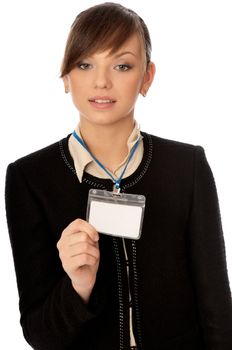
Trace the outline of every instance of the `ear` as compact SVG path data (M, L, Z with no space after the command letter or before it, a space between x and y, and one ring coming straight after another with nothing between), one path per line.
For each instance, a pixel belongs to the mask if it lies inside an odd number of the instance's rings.
M147 69L144 75L143 82L141 87L140 92L143 96L146 96L146 94L153 81L155 75L156 69L156 67L154 63L153 62L149 62Z
M65 93L68 93L70 91L69 86L69 80L67 75L63 76L65 77L62 77L63 82L65 91Z

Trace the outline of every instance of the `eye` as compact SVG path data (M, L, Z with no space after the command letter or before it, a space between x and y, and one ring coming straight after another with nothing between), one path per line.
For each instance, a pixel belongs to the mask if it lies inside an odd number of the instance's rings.
M126 64L121 64L117 65L116 69L120 71L126 71L132 68L130 65Z
M90 68L91 65L87 63L80 63L76 66L79 66L77 67L83 70L86 70Z

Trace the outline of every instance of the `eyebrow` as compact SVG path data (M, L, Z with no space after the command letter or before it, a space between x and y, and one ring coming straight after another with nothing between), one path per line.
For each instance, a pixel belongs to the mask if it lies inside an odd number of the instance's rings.
M117 58L127 54L130 54L134 56L135 57L136 57L138 56L134 53L130 51L124 51L122 52L121 52L113 56L115 58ZM94 56L94 54L91 55L86 57L90 57L90 58ZM107 57L111 56L112 55L108 54Z
M136 54L132 53L134 52L129 51L126 51L122 52L114 56L116 58L120 57L126 54L130 54L136 57Z

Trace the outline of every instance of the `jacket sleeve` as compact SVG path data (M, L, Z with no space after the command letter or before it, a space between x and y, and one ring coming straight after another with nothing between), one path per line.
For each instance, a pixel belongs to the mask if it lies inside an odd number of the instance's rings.
M99 315L102 309L103 301L103 292L96 282L88 305L86 305L75 291L72 286L69 278L62 269L56 244L52 239L49 233L49 224L47 221L46 216L41 205L28 184L19 165L16 162L9 165L7 169L5 193L7 222L13 255L19 295L19 304L21 315L20 321L23 329L24 336L28 343L36 350L53 350L67 349L73 343L78 343L87 322Z
M190 230L189 241L191 265L195 290L197 299L199 316L205 342L207 350L232 350L232 301L226 262L226 256L220 212L216 186L212 172L206 158L204 149L200 146L196 146L195 151L195 166L192 204L189 229Z

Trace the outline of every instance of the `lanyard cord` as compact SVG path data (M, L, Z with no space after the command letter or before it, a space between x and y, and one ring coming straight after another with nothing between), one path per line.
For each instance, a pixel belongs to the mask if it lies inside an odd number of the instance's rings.
M118 180L116 180L104 166L92 153L85 144L84 142L77 134L74 129L72 134L76 139L89 153L92 157L97 163L112 179L115 184L116 189L120 189L120 184L121 180L132 157L138 145L140 140L137 140L136 144L133 147L129 157L127 161L123 171Z

